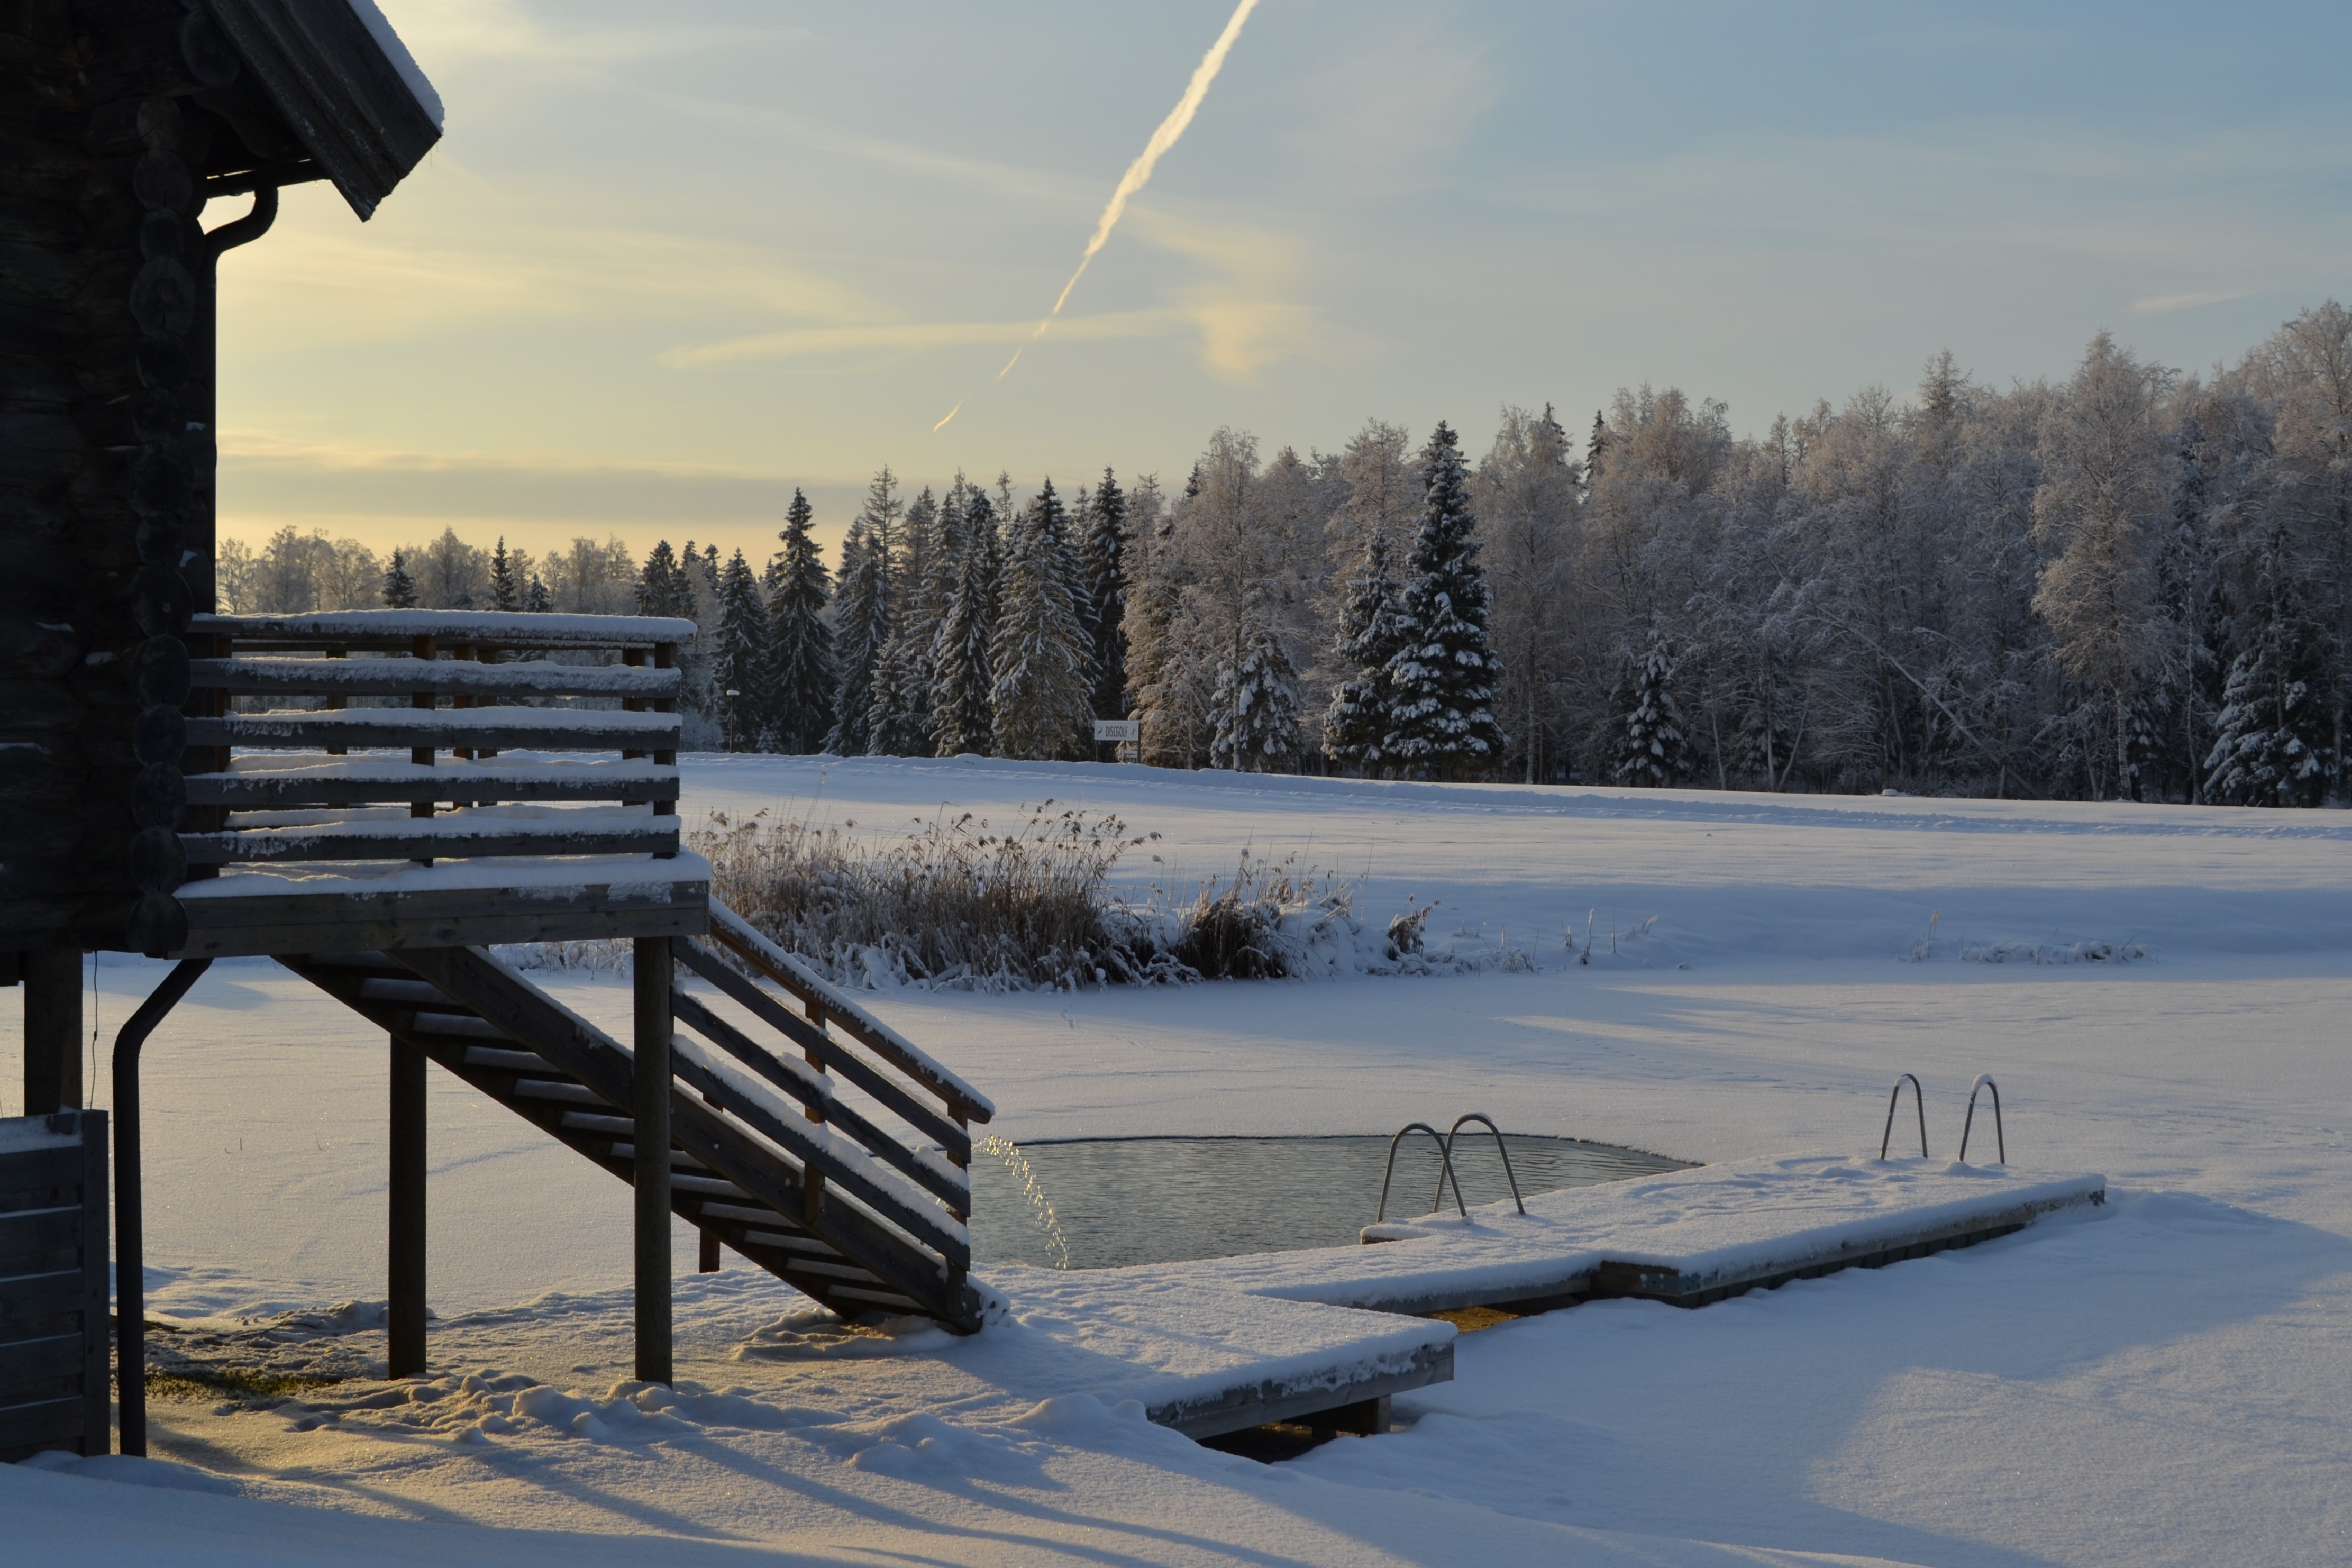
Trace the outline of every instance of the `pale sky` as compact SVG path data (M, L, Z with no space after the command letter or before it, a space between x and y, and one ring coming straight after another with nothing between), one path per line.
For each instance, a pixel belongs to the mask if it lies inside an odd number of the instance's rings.
M2352 8L2329 5L1434 3L1261 0L1185 137L1166 154L1050 331L1000 384L991 378L1055 300L1113 190L1228 19L1233 2L788 5L782 0L379 0L447 104L446 139L363 226L321 184L290 190L275 231L222 265L222 526L253 541L288 521L385 546L457 528L544 549L580 532L714 541L764 561L791 488L804 485L835 538L871 470L886 461L914 485L1010 469L1022 488L1158 470L1173 488L1216 426L1329 451L1373 415L1423 432L1443 416L1483 451L1502 404L1553 405L1579 434L1616 387L1647 382L1726 401L1738 432L1878 382L1906 393L1943 347L1982 381L2063 376L2102 327L2154 358L2194 371L2234 357L2300 308L2352 294L2352 105L2342 87Z

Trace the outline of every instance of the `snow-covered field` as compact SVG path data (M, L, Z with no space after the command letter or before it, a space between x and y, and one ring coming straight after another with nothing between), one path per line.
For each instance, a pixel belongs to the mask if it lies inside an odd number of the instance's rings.
M1048 796L1113 811L1161 837L1135 874L1186 880L1232 868L1242 849L1361 878L1357 908L1371 923L1435 898L1432 946L1464 956L1466 973L1062 994L870 993L876 1010L994 1096L1010 1138L1147 1132L1374 1132L1478 1108L1513 1130L1596 1138L1696 1160L1874 1148L1895 1073L1922 1077L1935 1154L1950 1155L1969 1081L1997 1076L2018 1163L2106 1175L2109 1205L1967 1251L1790 1287L1695 1311L1616 1301L1504 1325L1458 1341L1456 1381L1398 1401L1411 1428L1269 1468L1208 1450L1076 1395L1024 1414L971 1379L910 1415L892 1367L920 1348L784 1320L798 1299L742 1264L698 1279L681 1236L680 1394L627 1389L627 1191L449 1080L436 1084L433 1209L436 1381L395 1405L378 1384L328 1386L290 1405L159 1400L154 1464L106 1460L0 1472L12 1549L88 1561L615 1563L661 1535L660 1561L1259 1563L2342 1563L2352 1550L2352 1064L2341 1041L2352 985L2352 817L2187 808L1376 784L973 762L692 760L686 809L814 816L885 833L940 806L1007 814ZM221 963L149 1048L149 1205L154 1309L204 1325L381 1296L384 1047L355 1020L267 963ZM131 959L100 966L99 1029L109 1037L160 969ZM627 986L612 974L535 975L591 1016L626 1020ZM379 1336L284 1329L328 1364L380 1353ZM0 1027L0 1085L16 1082L15 1006Z

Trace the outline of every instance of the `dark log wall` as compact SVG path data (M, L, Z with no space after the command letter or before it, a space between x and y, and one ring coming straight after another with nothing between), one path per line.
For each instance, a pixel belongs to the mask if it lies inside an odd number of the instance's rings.
M237 65L208 17L173 0L0 0L0 949L108 948L161 952L184 939L186 921L172 894L185 874L175 834L184 809L182 706L189 696L186 623L211 597L213 464L209 278L198 221L203 174L235 132L195 96L231 85Z

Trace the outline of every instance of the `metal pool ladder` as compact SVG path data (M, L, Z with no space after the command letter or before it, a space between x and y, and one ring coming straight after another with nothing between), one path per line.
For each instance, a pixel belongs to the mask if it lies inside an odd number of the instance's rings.
M1917 1112L1921 1155L1922 1160L1929 1158L1924 1115L1924 1097L1919 1081L1915 1075L1906 1071L1897 1078L1892 1089L1879 1159L1886 1159L1894 1120L1903 1085L1907 1081L1914 1089L1916 1109Z
M1977 1097L1980 1091L1990 1089L1997 1144L1998 1163L2006 1164L2005 1142L1998 1087L1990 1075L1980 1074L1971 1089L1957 1160L1964 1163Z
M1491 1118L1482 1112L1467 1112L1457 1118L1447 1132L1442 1136L1428 1123L1416 1121L1408 1124L1392 1138L1375 1225L1384 1221L1386 1202L1391 1189L1397 1150L1404 1137L1416 1131L1425 1133L1437 1142L1442 1162L1437 1186L1433 1197L1432 1213L1439 1209L1449 1183L1452 1186L1459 1215L1466 1221L1467 1214L1451 1157L1452 1143L1464 1125L1474 1121L1484 1124L1494 1137L1517 1210L1522 1215L1527 1212L1502 1133Z

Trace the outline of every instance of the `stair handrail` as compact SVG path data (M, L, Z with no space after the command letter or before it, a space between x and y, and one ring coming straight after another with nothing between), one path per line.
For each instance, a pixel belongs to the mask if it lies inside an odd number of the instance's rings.
M756 969L793 994L805 1009L817 1008L827 1020L840 1023L845 1032L947 1105L951 1113L966 1121L985 1124L993 1119L993 1101L854 1001L716 898L709 900L710 935Z
M1886 1159L1895 1110L1899 1101L1900 1090L1906 1081L1909 1082L1915 1092L1915 1107L1917 1111L1922 1160L1929 1158L1924 1115L1924 1097L1919 1081L1915 1075L1905 1071L1895 1081L1891 1094L1879 1160Z
M1452 1182L1458 1211L1464 1219L1467 1218L1466 1209L1450 1162L1450 1153L1446 1140L1426 1122L1415 1121L1408 1124L1392 1138L1375 1225L1384 1222L1386 1200L1389 1194L1397 1149L1403 1137L1415 1131L1426 1132L1438 1145L1441 1161L1441 1171L1436 1198L1433 1205L1433 1214L1441 1206L1447 1182Z
M1447 1163L1450 1170L1450 1152L1452 1142L1464 1124L1474 1121L1484 1124L1494 1136L1518 1213L1523 1215L1527 1213L1503 1135L1493 1120L1483 1112L1473 1111L1461 1114L1448 1131L1445 1141L1448 1157ZM1443 1174L1441 1174L1441 1187L1433 1201L1433 1209L1436 1208L1443 1194Z
M1957 1160L1964 1163L1977 1097L1980 1090L1991 1090L1991 1104L1996 1132L1998 1163L2006 1165L2005 1135L2003 1131L2000 1096L1997 1085L1989 1074L1980 1074L1971 1089Z

